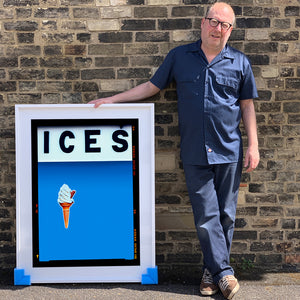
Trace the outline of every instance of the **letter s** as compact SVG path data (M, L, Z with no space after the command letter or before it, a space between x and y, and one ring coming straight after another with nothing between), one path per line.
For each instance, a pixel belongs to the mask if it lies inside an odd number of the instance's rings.
M123 152L127 150L128 148L128 142L124 139L119 138L120 135L124 137L128 137L128 133L124 130L117 130L113 133L112 137L113 141L117 143L122 145L123 146L113 145L112 147L115 152Z

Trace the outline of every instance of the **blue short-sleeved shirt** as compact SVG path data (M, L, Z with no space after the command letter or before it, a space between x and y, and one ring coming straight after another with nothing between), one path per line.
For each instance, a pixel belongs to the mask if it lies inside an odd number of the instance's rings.
M242 155L242 144L239 126L241 118L240 101L257 97L257 91L253 74L249 60L243 53L226 45L219 55L209 64L201 48L201 39L197 42L177 47L171 50L162 64L150 80L154 85L161 89L165 88L170 82L175 81L177 86L178 104L179 126L181 138L181 158L184 163L202 165L238 162Z

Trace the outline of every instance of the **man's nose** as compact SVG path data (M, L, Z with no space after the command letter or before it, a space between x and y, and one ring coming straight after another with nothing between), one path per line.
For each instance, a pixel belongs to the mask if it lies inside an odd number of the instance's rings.
M214 27L218 30L221 31L222 29L222 24L220 23L219 22L217 26Z

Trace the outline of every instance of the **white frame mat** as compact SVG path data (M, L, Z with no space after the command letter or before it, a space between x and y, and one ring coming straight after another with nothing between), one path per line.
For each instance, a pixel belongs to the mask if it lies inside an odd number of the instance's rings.
M105 104L96 109L91 104L20 105L15 105L16 133L16 254L15 285L29 285L33 283L53 283L116 282L140 282L144 284L158 284L157 269L155 262L155 190L154 186L155 182L154 176L155 172L154 152L154 104ZM139 125L138 143L139 147L139 191L140 265L129 266L95 266L33 267L33 231L32 227L33 221L32 194L32 143L31 120L44 120L74 119L138 119Z

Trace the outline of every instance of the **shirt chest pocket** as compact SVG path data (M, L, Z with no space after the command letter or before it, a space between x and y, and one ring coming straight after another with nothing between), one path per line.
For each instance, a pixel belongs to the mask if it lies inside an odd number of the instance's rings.
M217 84L216 87L215 87L218 94L221 95L225 96L226 98L231 96L236 97L238 96L239 88L239 81L233 78L221 76L217 76L216 79Z
M231 78L223 77L216 77L216 80L218 84L225 86L227 86L234 89L238 89L239 84L237 80Z
M198 76L194 78L185 78L181 80L177 81L177 92L179 97L183 97L187 99L188 99L199 96L200 90L200 76Z

